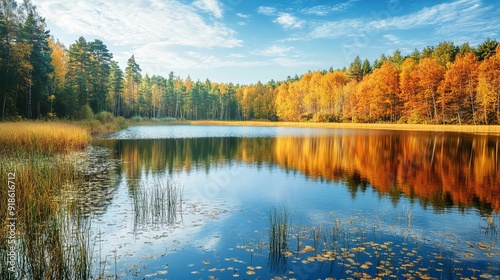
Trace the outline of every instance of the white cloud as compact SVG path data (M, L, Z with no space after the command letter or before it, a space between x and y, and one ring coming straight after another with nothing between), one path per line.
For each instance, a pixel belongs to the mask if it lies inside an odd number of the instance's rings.
M409 46L421 46L425 45L425 42L418 40L404 40L392 34L386 34L382 36L384 37L383 38L388 41L386 42L390 45L395 45L395 47L404 46L404 45ZM403 51L403 48L401 48L401 51Z
M333 5L320 5L302 9L301 12L305 14L308 14L321 16L325 16L331 13L339 12L343 12L355 4L354 3L360 1L358 0L348 0L348 1L341 3L340 3Z
M241 13L237 13L236 15L241 18L246 18L244 19L251 17L249 15Z
M446 3L424 8L414 13L408 15L391 17L384 19L358 18L335 21L329 21L317 22L311 33L312 38L337 38L343 36L350 36L358 34L370 35L381 30L406 30L418 28L429 27L434 28L438 34L445 34L451 36L456 36L463 32L480 33L496 30L500 27L500 21L497 16L493 20L489 19L485 19L483 15L492 8L483 6L481 0L458 0L458 1Z
M329 7L325 5L319 5L317 6L311 7L302 9L301 12L305 14L309 14L313 15L324 16L328 15L330 12L330 7Z
M293 29L302 28L305 23L305 21L298 18L288 13L280 13L278 17L274 22L279 24L283 26L284 28L289 29Z
M287 46L271 45L271 46L265 49L254 51L253 54L257 55L274 57L277 56L286 56L291 51L294 49L292 46Z
M93 36L104 40L106 44L129 46L140 46L155 42L160 42L171 45L203 47L223 47L227 48L238 47L242 45L242 41L236 38L236 32L220 23L208 23L196 12L195 8L176 0L121 1L117 0L112 1L100 0L76 1L42 0L34 0L40 12L51 25L55 25L69 33L85 36ZM218 2L214 1L202 1L209 5ZM212 12L217 17L218 13L215 8Z
M382 37L387 40L392 44L398 45L401 44L401 40L398 37L391 34L387 34Z
M302 28L305 23L305 21L289 13L283 12L277 12L276 8L264 6L259 6L257 10L258 13L268 16L277 16L277 18L272 22L279 24L283 27L287 29L293 29Z
M276 14L276 8L264 6L259 6L257 10L257 12L264 15L271 16Z
M250 60L245 56L234 54L228 56L220 57L216 55L208 54L192 49L181 50L183 48L175 49L168 44L160 42L155 42L134 49L132 52L140 63L143 72L152 74L155 73L167 73L173 69L174 67L179 70L210 69L225 67L243 67L265 65L267 62L259 61L254 59Z
M192 4L196 7L203 10L213 13L214 17L218 18L222 18L223 14L222 10L218 1L216 0L197 0Z

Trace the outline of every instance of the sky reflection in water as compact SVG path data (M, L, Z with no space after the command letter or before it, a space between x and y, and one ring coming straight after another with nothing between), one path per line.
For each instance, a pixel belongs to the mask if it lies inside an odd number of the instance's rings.
M403 132L262 127L181 126L153 127L133 127L96 141L95 145L111 149L110 158L120 159L119 176L114 196L103 214L98 214L93 227L101 232L102 255L108 255L109 274L113 274L114 263L110 262L116 249L118 271L120 276L164 277L174 279L217 277L223 279L235 276L255 278L277 275L306 279L361 276L365 273L375 276L385 269L401 278L410 271L438 277L444 273L472 276L474 272L465 268L475 268L484 276L499 274L499 247L494 229L498 230L500 203L498 150L500 141L499 137L446 133ZM274 207L285 207L292 218L289 245L291 253L314 243L313 233L315 228L327 229L336 221L345 225L344 241L339 242L334 261L314 260L315 256L329 251L318 247L319 252L303 252L288 256L280 265L268 261L275 259L268 253L268 211ZM148 187L158 180L170 180L183 186L183 205L175 225L143 227L135 231L132 205L134 189ZM393 247L389 253L380 247L387 242ZM355 249L362 246L366 249L360 257ZM374 264L366 269L359 268L366 262ZM356 251L357 260L349 257ZM419 263L411 269L409 263Z

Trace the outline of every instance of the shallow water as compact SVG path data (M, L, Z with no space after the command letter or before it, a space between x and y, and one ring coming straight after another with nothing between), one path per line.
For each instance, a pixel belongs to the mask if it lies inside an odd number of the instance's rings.
M215 126L135 126L97 139L88 153L91 164L83 165L92 179L81 194L88 197L84 210L92 219L96 259L102 260L101 267L95 268L108 276L117 275L124 278L178 279L237 278L248 279L280 277L303 279L362 277L431 277L445 279L465 277L498 277L500 272L500 247L497 241L500 221L500 137L453 133L259 127ZM288 238L283 251L277 252L270 251L270 231L269 214L272 209L285 210L290 218L286 233ZM168 181L183 191L180 200L175 201L176 207L160 208L144 196L166 203L157 194L165 190L158 186ZM154 218L166 214L168 219ZM110 168L102 168L108 160Z

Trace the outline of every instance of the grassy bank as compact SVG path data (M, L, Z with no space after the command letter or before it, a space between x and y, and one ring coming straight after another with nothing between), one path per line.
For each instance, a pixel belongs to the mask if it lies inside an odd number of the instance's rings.
M4 122L0 124L0 152L7 156L9 155L14 156L19 152L38 153L42 154L61 153L84 148L90 142L90 134L88 130L80 126L61 122Z
M355 129L397 130L408 131L426 131L449 132L485 133L486 134L500 134L500 125L447 125L413 124L382 124L360 123L326 123L304 122L282 122L260 121L218 121L209 120L205 121L188 121L166 122L160 124L174 124L197 125L210 125L233 126L253 126L276 127L287 127L310 128Z
M83 177L76 171L76 167L68 153L80 150L87 146L90 140L90 131L82 126L60 122L24 122L0 122L0 181L5 186L0 189L0 219L1 223L0 236L0 261L5 265L9 259L8 253L13 249L16 253L15 264L15 273L8 270L10 266L0 266L0 279L88 279L90 275L91 259L88 249L89 228L87 224L71 206L71 202L56 199L63 189L78 186ZM13 217L16 219L15 230L11 230L9 226Z

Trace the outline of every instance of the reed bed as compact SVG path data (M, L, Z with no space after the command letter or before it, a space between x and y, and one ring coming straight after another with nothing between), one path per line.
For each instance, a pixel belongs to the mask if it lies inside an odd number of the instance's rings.
M60 122L0 122L0 152L5 154L10 153L11 156L18 156L11 152L19 151L45 154L58 153L65 153L70 151L82 149L87 146L91 138L90 134L88 130L80 126L72 124Z
M288 237L290 229L291 221L289 217L288 211L284 208L274 208L268 211L269 223L269 252L277 252L281 253L285 252L288 248Z
M288 250L289 235L291 230L291 220L288 212L286 208L275 208L268 210L269 226L269 248L268 265L272 273L279 274L285 272L287 269L287 262L288 256L286 253Z
M177 221L178 215L182 210L183 196L183 188L171 181L155 181L151 183L144 183L135 190L133 196L134 230L151 227L157 228L158 227L172 225Z
M84 178L77 170L69 152L83 149L90 142L90 134L87 129L71 124L55 122L48 123L36 122L10 122L0 124L0 181L6 184L11 181L15 188L15 208L14 213L16 220L15 238L16 260L15 274L8 270L7 266L0 266L0 279L87 279L91 277L92 258L90 242L90 226L80 213L71 207L71 202L56 199L62 190L69 188L77 188ZM7 221L8 210L8 188L3 186L0 190L0 219L2 227L0 231L0 259L4 264L7 259L8 243Z
M89 279L92 265L91 261L90 230L89 222L75 209L71 207L71 202L55 200L62 189L67 188L76 188L82 178L71 161L64 157L27 153L23 154L18 151L18 158L13 159L0 156L0 181L6 181L5 174L10 173L15 173L16 197L16 250L17 254L16 267L17 276L8 271L6 265L0 268L0 279ZM7 244L8 240L6 231L7 211L0 211L0 220L4 221L0 235L0 254L2 261L7 258ZM7 209L7 199L0 199L0 209ZM7 188L0 188L0 197L7 198Z

